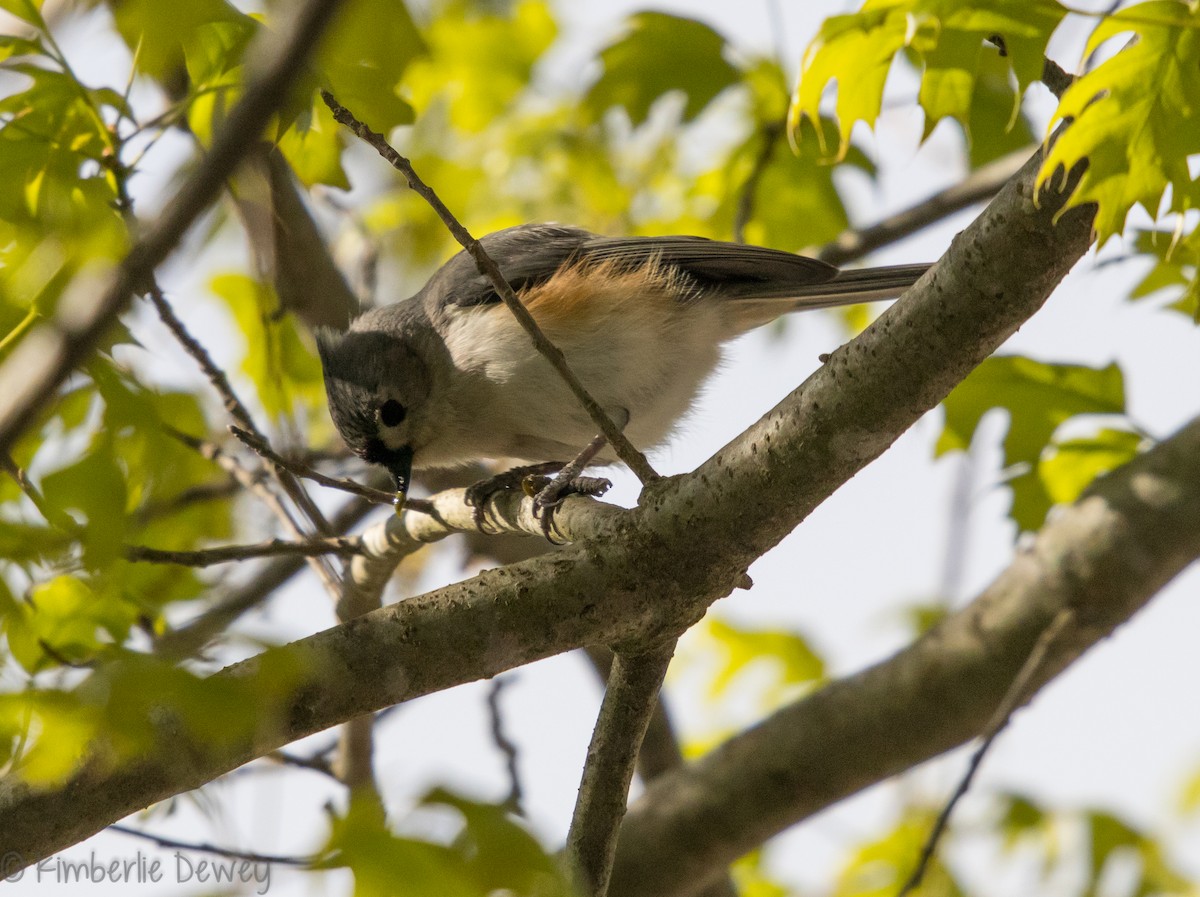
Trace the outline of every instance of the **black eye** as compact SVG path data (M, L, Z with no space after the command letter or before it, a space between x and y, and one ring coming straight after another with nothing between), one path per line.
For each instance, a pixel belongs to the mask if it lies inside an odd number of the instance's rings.
M387 428L391 428L400 424L405 418L408 410L400 403L393 399L389 399L381 405L378 412L381 423Z

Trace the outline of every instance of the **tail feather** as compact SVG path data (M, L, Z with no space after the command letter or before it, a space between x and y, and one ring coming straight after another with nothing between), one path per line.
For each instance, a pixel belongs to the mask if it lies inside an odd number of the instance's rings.
M836 307L895 298L914 284L932 266L928 264L913 264L840 271L834 278L823 283L792 285L777 283L736 299L729 305L741 330L748 330L766 323L788 312Z

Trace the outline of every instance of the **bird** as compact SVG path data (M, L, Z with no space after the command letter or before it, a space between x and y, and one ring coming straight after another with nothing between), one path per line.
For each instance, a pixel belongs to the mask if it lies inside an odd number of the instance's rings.
M486 235L479 240L546 336L561 352L583 386L636 447L645 450L661 444L687 414L705 380L719 363L723 344L786 313L896 297L926 273L926 264L843 270L822 261L776 249L693 236L602 236L574 226L527 223ZM316 336L331 417L346 445L363 460L386 467L395 482L398 507L402 505L414 470L454 467L485 459L519 462L515 476L564 468L565 474L537 493L537 508L554 507L587 463L610 464L618 460L575 395L534 345L470 254L460 250L414 296L358 315L346 331L318 328ZM474 486L468 495L477 508L490 489L514 485L512 474ZM579 491L602 492L607 480L581 477Z

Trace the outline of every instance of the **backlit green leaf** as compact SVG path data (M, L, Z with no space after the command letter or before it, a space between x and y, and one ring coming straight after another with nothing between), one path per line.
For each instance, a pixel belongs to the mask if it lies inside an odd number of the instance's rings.
M1049 150L1039 176L1044 181L1061 167L1069 171L1085 158L1088 165L1068 202L1068 207L1095 201L1099 206L1094 226L1100 243L1123 230L1128 213L1136 204L1157 217L1168 184L1173 187L1169 211L1182 212L1194 206L1195 187L1187 157L1200 151L1200 5L1179 0L1150 0L1118 11L1102 19L1089 38L1086 53L1092 53L1112 37L1127 41L1120 51L1074 82L1064 94L1051 128L1064 119L1074 119Z
M1084 414L1123 414L1125 405L1123 375L1115 363L1099 369L1084 366L1049 364L1018 356L988 358L945 399L945 425L937 443L936 454L967 449L983 414L994 408L1006 408L1009 413L1009 426L1004 442L1005 466L1020 471L1010 482L1015 494L1011 515L1022 530L1038 529L1052 502L1037 472L1042 455L1058 427L1071 417Z
M1075 501L1097 476L1115 469L1136 457L1146 441L1140 434L1106 427L1091 437L1070 439L1054 443L1049 453L1039 463L1039 475L1051 500L1058 505Z
M739 80L739 71L725 58L726 40L709 26L694 20L656 12L641 12L631 17L621 38L600 52L604 71L585 97L586 105L596 117L615 105L624 108L635 126L645 121L653 104L664 94L677 91L686 97L683 115L685 122L694 119L716 96Z
M941 118L952 117L967 126L977 97L981 60L999 51L984 43L1001 38L1008 68L1017 86L1010 93L1013 113L1004 118L1011 121L1020 95L1041 74L1046 45L1067 11L1054 0L996 0L987 3L958 0L867 0L858 13L828 18L804 54L800 78L789 115L790 132L798 141L800 119L819 120L822 99L831 83L837 82L836 114L840 138L836 146L830 146L819 133L823 154L839 158L845 153L854 124L860 120L872 126L881 111L884 86L896 55L905 47L913 52L923 65L919 100L926 114L926 135Z

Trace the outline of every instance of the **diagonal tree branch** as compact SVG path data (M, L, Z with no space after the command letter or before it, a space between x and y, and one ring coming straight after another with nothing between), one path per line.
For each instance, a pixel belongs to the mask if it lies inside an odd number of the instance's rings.
M17 348L0 370L0 452L7 452L38 411L72 371L92 351L120 313L124 311L134 293L144 288L148 276L172 251L198 216L211 205L245 154L254 146L271 116L286 101L291 85L339 6L338 0L308 0L296 13L282 43L229 114L203 162L187 180L143 238L133 246L109 284L92 304L76 313L35 329Z
M654 781L631 810L623 826L610 894L621 897L678 897L695 894L735 859L795 823L863 789L989 731L1024 668L1029 671L1023 701L1135 613L1200 553L1200 418L1196 418L1168 440L1094 484L1076 504L1058 514L977 599L892 658L837 682L782 710L708 754L703 760Z
M200 785L294 740L371 711L584 645L664 638L699 618L711 602L735 589L751 561L777 543L838 487L878 455L1040 307L1053 288L1090 244L1091 211L1074 209L1054 221L1064 197L1051 191L1034 201L1035 157L954 243L944 259L905 296L767 415L691 474L660 481L642 492L642 505L631 511L612 509L587 541L389 606L271 652L305 675L276 714L243 740L201 745L171 726L139 760L80 774L57 790L8 781L0 789L0 845L31 863L156 800ZM1127 614L1175 573L1200 529L1178 523L1179 510L1195 513L1182 497L1178 506L1151 509L1173 526L1159 553L1140 556L1138 574L1119 595ZM272 666L256 657L213 676L214 690L229 678L251 688ZM619 848L613 881L614 894L641 878L631 848ZM965 690L954 701L937 693L939 713L955 706L977 726ZM659 883L684 861L669 852L662 870L644 880ZM998 664L1011 681L1004 645L978 662ZM650 846L668 847L646 824L648 810L638 823ZM821 754L826 761L855 759L857 746ZM942 743L901 728L919 746ZM960 690L980 673L975 669L952 683ZM712 860L724 863L733 857L717 844ZM889 743L889 756L921 754ZM1136 539L1115 545L1112 564L1127 560L1118 550ZM778 822L784 814L777 809L762 816Z

